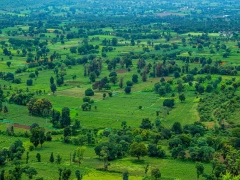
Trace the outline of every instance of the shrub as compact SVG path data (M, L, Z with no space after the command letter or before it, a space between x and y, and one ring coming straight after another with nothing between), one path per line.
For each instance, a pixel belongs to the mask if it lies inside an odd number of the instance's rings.
M165 106L171 108L174 106L174 99L165 99L163 102L163 106Z
M124 90L126 94L130 94L131 90L131 86L127 86Z
M83 100L83 102L87 102L90 103L90 97L84 97Z
M132 86L133 84L133 82L131 81L127 81L126 84L128 86Z
M85 92L85 96L93 96L94 95L94 91L90 88L88 88Z
M32 86L33 84L33 80L32 79L28 79L26 82L27 86Z

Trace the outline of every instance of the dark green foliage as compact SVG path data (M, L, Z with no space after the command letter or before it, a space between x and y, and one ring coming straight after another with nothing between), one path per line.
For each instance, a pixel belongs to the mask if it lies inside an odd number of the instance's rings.
M23 143L19 140L16 141L12 144L11 145L9 148L9 153L8 155L11 160L15 159L17 160L21 160L21 158L25 150L23 146ZM6 151L3 152L6 153Z
M128 180L129 178L129 172L128 171L124 171L122 175L122 179L124 180Z
M108 142L104 142L98 145L94 148L96 155L100 156L101 154L102 147L107 147L108 151L108 160L112 160L116 159L117 155L117 149L115 144Z
M77 180L82 180L82 176L83 177L81 173L80 174L80 170L76 170L75 173Z
M152 128L152 124L150 120L148 118L144 118L143 120L142 118L142 122L140 128L147 129L151 129Z
M62 110L62 114L60 122L60 124L62 128L70 125L71 123L70 113L70 109L67 107L63 107Z
M52 106L51 102L47 99L45 98L39 99L35 98L31 98L29 102L27 103L27 107L30 114L38 116L42 116L47 115L49 114L52 107Z
M141 143L135 142L134 143L130 145L130 149L129 151L131 156L137 157L138 159L139 161L140 159L140 157L143 156L147 155L147 151L148 151L145 145L143 144L145 143Z
M50 84L54 84L54 79L51 75L50 82Z
M31 128L31 133L30 142L36 147L40 144L42 148L42 144L45 142L46 138L45 133L45 129L42 127L36 127L32 129Z
M151 171L151 176L155 179L161 178L161 173L159 169L160 168L153 168Z
M180 123L179 122L175 122L172 127L172 131L176 134L181 134L182 132L182 127Z
M68 126L64 128L64 134L63 132L64 139L62 140L66 143L69 143L70 141L69 136L71 136L71 128Z
M27 166L25 167L24 167L22 171L27 175L29 179L32 179L33 177L34 176L38 174L38 173L35 168Z
M174 99L165 99L163 102L163 106L165 106L171 108L174 106Z
M182 101L180 102L185 101L185 99L186 99L184 94L180 94L182 95L179 95L179 100Z
M159 87L158 92L159 95L161 96L165 96L166 94L166 88L164 86L160 86L162 87Z
M90 111L91 109L91 104L87 102L85 102L85 103L81 105L82 110L85 111Z
M155 144L149 144L148 147L148 153L150 157L155 157L164 158L166 155L165 151L159 146L158 146Z
M131 92L131 86L127 86L124 90L126 94L130 94Z
M53 82L50 86L51 92L54 94L56 92L57 88L55 84Z
M133 82L131 81L127 81L126 84L128 86L132 86L133 84Z
M132 77L132 82L134 83L138 83L138 75L137 74L133 74Z
M54 162L54 158L53 151L50 156L49 162L50 161L52 164Z
M171 133L170 129L166 128L165 128L161 130L161 135L162 135L164 139L169 139L171 137Z
M201 135L202 137L205 133L205 129L206 130L203 124L199 123L200 122L196 122L193 124L189 124L184 126L183 131L184 133L188 133L192 135L193 136L197 134Z
M56 158L56 162L57 164L61 164L62 157L58 154Z
M9 99L9 102L14 103L20 105L27 105L27 104L34 95L34 93L13 93Z
M85 96L93 96L94 95L94 91L90 88L88 88L85 92Z
M41 162L41 157L40 153L38 153L36 154L37 162Z
M52 117L51 121L53 125L53 127L59 128L60 126L60 121L59 123L60 119L60 115L61 116L60 112L54 109L53 109L52 113Z
M29 76L29 78L35 78L36 74L35 76L35 73L30 73Z
M11 66L11 62L9 61L6 63L9 68Z
M64 168L62 172L62 180L69 180L69 179L71 175L71 170L69 169Z
M32 86L33 84L33 80L32 79L28 79L26 82L27 86Z
M204 167L202 163L198 163L197 161L195 168L196 166L197 173L197 177L199 180L199 176L203 174L204 172Z
M3 76L3 79L7 81L13 81L14 79L14 74L9 72L7 74Z

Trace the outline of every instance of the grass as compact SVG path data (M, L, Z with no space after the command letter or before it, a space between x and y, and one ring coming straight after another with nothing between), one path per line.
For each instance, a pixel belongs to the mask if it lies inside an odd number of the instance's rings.
M122 175L121 173L112 173L97 171L96 168L100 168L103 166L103 162L98 159L95 154L93 147L89 146L86 150L84 154L84 158L82 163L79 168L78 164L70 163L70 156L77 147L73 145L67 144L68 149L64 147L67 145L54 138L53 142L44 142L43 147L39 147L34 150L29 152L29 161L28 165L37 169L38 173L37 177L45 177L46 174L52 174L45 179L54 180L58 178L58 167L65 168L71 168L72 172L71 179L74 179L75 175L74 174L75 170L79 169L84 176L84 179L92 179L94 180L98 178L101 179L107 178L121 179ZM182 180L189 179L189 177L196 177L195 163L190 161L182 161L171 159L160 159L145 157L139 162L134 157L130 157L110 162L109 170L116 170L116 169L120 172L129 171L130 178L137 179L135 180L141 179L144 175L144 168L149 162L150 166L149 173L150 174L152 168L156 167L160 168L163 179L173 180L176 178L181 178ZM63 158L60 165L54 163L50 163L49 159L51 152L54 152L54 158L58 153ZM15 141L15 138L10 138L6 136L0 135L1 141L1 147L4 147L9 144ZM29 139L25 138L18 138L23 141L26 149L29 145ZM204 164L206 174L211 172L211 168L210 164ZM41 154L41 162L37 162L36 156L37 152ZM24 167L26 155L24 152L22 163L23 168ZM3 169L9 169L11 166L4 166ZM171 169L171 173L169 173L169 169Z
M154 123L156 117L156 111L163 111L163 100L170 97L170 93L163 98L152 92L155 83L159 82L160 78L148 78L147 82L142 82L139 73L139 83L133 85L132 92L128 95L124 93L124 88L119 88L118 83L115 85L111 84L111 90L114 94L112 98L107 96L103 101L103 93L107 91L95 91L95 95L91 97L94 101L91 111L82 111L81 107L82 99L85 95L85 89L93 87L88 77L83 77L84 65L71 66L71 68L64 66L66 73L64 77L65 85L57 87L57 91L54 96L50 91L49 80L52 75L56 81L56 76L52 70L45 70L39 71L39 77L33 79L33 86L28 87L30 92L35 92L38 90L46 91L46 94L35 96L39 98L47 98L53 103L53 108L60 111L64 107L69 107L71 110L71 118L80 120L82 127L91 128L120 128L123 121L126 121L128 126L135 128L139 127L143 118L148 118ZM38 173L37 177L43 177L47 174L52 175L45 179L53 180L58 179L58 168L61 167L71 168L72 172L71 179L75 178L74 171L80 169L84 175L84 179L90 180L117 179L122 179L122 173L113 173L98 171L95 169L103 166L103 162L99 160L94 151L94 147L88 146L84 156L84 160L80 167L76 164L70 164L70 153L73 153L77 146L62 143L61 135L53 136L53 141L44 143L43 148L39 147L30 152L29 166L37 168ZM196 175L195 163L190 161L181 161L169 158L167 159L158 159L146 157L140 162L136 161L134 157L127 157L119 160L112 161L109 170L123 172L128 169L130 175L129 179L138 180L143 178L144 174L144 166L149 163L150 165L148 175L153 167L159 167L162 174L162 179L169 180L174 180L181 177L182 180L195 179ZM224 42L232 51L228 58L223 59L222 56L225 51L221 49L214 54L210 54L210 50L207 46L201 51L189 45L183 47L180 40L184 37L187 39L188 34L195 36L202 35L202 33L196 32L191 32L181 35L171 32L173 38L168 42L163 38L154 40L154 45L167 43L177 43L179 46L177 50L171 49L162 49L156 52L153 47L149 46L150 54L156 53L161 58L163 54L173 52L180 51L180 56L188 56L188 50L193 51L192 56L206 57L210 57L214 60L222 59L228 65L239 65L236 42ZM168 115L160 114L160 118L161 122L164 127L171 128L172 124L177 121L183 126L199 120L198 112L196 110L199 100L192 91L185 90L184 93L186 97L186 102L179 102L178 95L175 90L175 107L170 111ZM29 116L27 107L5 103L9 109L9 113L0 115L11 123L17 123L25 125L30 125L36 122L41 126L50 129L51 125L49 118L45 119L40 117ZM68 55L75 58L80 58L84 55L76 54L70 54L69 48L81 46L82 38L75 39L65 40L64 45L59 42L53 44L49 43L47 47L50 49L49 55L56 51L62 55L62 59L54 60L54 62L62 63ZM148 39L141 39L141 44L135 46L125 45L131 42L118 37L119 44L113 51L107 53L107 59L111 59L131 52L138 53L143 53L143 44L146 48ZM0 49L0 58L4 58L0 63L0 71L14 73L17 68L25 66L26 57L17 54L16 50L11 49L13 56L12 60L2 54L2 49ZM29 68L28 71L20 74L15 74L15 78L21 78L22 84L12 84L1 79L0 84L8 86L4 93L8 92L12 93L17 89L21 89L26 90L26 82L29 78L29 74L35 71L35 68ZM137 59L133 59L133 65L130 72L118 65L116 69L118 79L124 76L124 87L126 86L126 82L132 80L132 74L137 74ZM99 35L89 36L89 40L95 37L99 37L99 41L90 41L89 44L100 45L99 52L96 57L101 57L102 40L106 39L109 40L117 36L111 35ZM0 135L0 147L7 147L18 138ZM61 165L49 163L50 152L54 152L55 158L58 152L62 157L62 161ZM97 81L104 77L109 75L110 71L107 70L107 64L103 61L103 69L100 76L96 79ZM1 40L7 40L13 36L6 36L5 32L17 30L17 27L4 28ZM50 40L57 35L48 31L40 41ZM28 148L30 144L29 139L19 137L24 143L24 147ZM211 164L204 164L206 174L211 172ZM37 153L41 153L42 158L42 162L38 163L35 157ZM169 153L167 141L161 141L163 148ZM0 130L5 131L8 125L5 123L0 123ZM196 67L200 69L202 65L198 64L190 63L190 69ZM220 38L218 33L209 33L210 38ZM101 29L105 32L110 32L114 31L111 27ZM14 128L16 133L25 131L25 129ZM175 61L181 67L186 64L181 61ZM6 61L11 61L11 67L7 68ZM154 59L147 59L147 63L153 63ZM222 76L224 81L232 76ZM12 164L8 163L6 169L12 168ZM17 26L27 30L29 26ZM166 80L173 79L173 74L171 74ZM15 37L25 39L26 37L19 35ZM213 127L213 123L208 123L207 127ZM78 77L74 80L71 78L74 74ZM219 75L212 75L214 81ZM77 31L77 28L72 28L71 31ZM24 154L22 164L27 155ZM235 81L239 81L239 76L237 76ZM237 122L237 117L232 120ZM8 89L11 84L12 90ZM161 33L158 29L156 33ZM173 14L182 14L180 13L170 13ZM204 82L205 85L210 82ZM25 11L21 13L29 13ZM212 44L216 43L216 39ZM142 105L142 109L138 108Z

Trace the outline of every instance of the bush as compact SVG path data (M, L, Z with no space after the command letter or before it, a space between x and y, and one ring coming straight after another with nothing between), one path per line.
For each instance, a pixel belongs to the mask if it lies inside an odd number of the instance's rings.
M19 84L21 83L21 78L16 78L15 80L14 78L14 83Z
M30 73L32 74L29 74L29 78L35 78L35 74L34 73Z
M84 97L83 100L83 102L87 102L90 103L90 97Z
M131 90L131 86L127 86L124 90L126 94L130 94Z
M90 88L88 88L85 92L85 96L93 96L94 95L94 91Z
M32 145L29 146L29 151L33 151L34 150L34 146Z
M113 92L112 94L112 92L108 92L109 97L112 97Z
M126 84L128 86L132 86L133 84L133 82L131 81L127 81Z
M174 106L174 99L165 99L163 102L163 106L165 106L171 108Z
M33 84L33 80L32 79L28 79L26 82L27 86L32 86Z

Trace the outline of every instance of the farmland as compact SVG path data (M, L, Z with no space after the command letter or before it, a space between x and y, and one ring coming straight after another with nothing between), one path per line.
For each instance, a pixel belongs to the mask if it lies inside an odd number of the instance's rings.
M60 179L64 180L131 179L135 180L146 179L180 180L197 179L239 179L240 130L239 126L240 80L239 72L240 68L239 56L240 50L239 15L234 12L240 8L237 1L228 2L220 1L189 2L173 0L172 4L166 2L150 1L116 1L114 6L109 2L101 1L79 1L71 0L67 3L63 1L56 2L46 1L35 3L30 0L23 0L28 5L24 7L22 2L3 1L0 10L0 155L0 179L42 179L51 180Z

